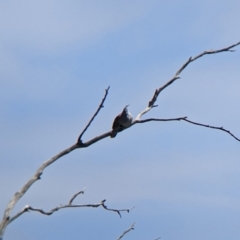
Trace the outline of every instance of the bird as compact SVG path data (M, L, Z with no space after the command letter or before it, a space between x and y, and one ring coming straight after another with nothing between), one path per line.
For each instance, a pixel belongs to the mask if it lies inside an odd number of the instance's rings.
M112 138L114 138L117 134L117 133L121 131L125 128L129 127L131 125L133 118L131 114L128 110L127 107L130 105L126 105L121 113L117 116L116 117L113 122L112 128L112 132L110 136Z

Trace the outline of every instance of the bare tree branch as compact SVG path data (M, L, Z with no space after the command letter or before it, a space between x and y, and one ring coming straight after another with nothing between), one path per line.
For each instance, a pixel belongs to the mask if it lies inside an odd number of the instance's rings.
M119 240L123 238L126 234L132 230L134 230L135 223L133 223L129 229L125 230L117 240Z
M176 80L180 78L179 76L182 71L192 62L205 55L210 54L216 54L222 52L234 52L231 49L239 45L240 45L240 42L237 43L232 45L225 48L224 48L217 50L213 50L205 51L198 55L194 57L190 57L176 73L172 79L171 79L161 87L157 89L156 90L154 94L152 99L149 102L148 107L151 108L153 107L155 102L156 102L158 96L162 90L163 90L170 85Z
M92 139L84 143L83 143L81 139L83 135L91 124L99 112L103 105L106 99L109 89L109 87L105 90L105 94L97 110L84 129L80 135L79 135L77 143L59 153L45 162L38 168L36 172L33 176L19 191L15 193L11 200L9 202L4 212L4 215L1 223L0 224L0 238L2 237L5 230L8 224L26 211L30 210L35 211L39 211L30 207L23 210L10 219L10 215L12 210L18 201L41 176L46 167L47 167L63 156L71 152L76 149L81 148L85 148L111 135L112 131L107 132ZM226 132L238 141L240 140L228 130L227 130L222 127L216 127L208 125L195 122L189 120L185 117L172 119L159 119L155 118L140 120L140 118L154 107L156 107L155 103L161 91L163 90L179 78L180 73L192 62L205 55L210 54L214 54L222 52L232 52L232 48L240 44L239 42L228 47L217 50L204 51L204 52L194 57L190 57L176 73L174 77L161 87L156 90L152 98L149 102L148 107L138 114L136 118L133 122L130 127L137 123L142 123L150 121L178 121L182 120L187 122L193 124L209 128L220 130ZM98 205L103 207L107 210L116 212L121 216L120 211L112 209L108 209L104 204L105 200ZM68 205L72 207L73 207L72 202L82 192L80 192L70 200L69 204L65 205L65 209ZM77 208L84 205L76 205ZM129 209L121 210L122 211L129 211Z
M184 116L186 117L171 118L164 119L156 118L150 118L142 120L135 121L132 125L139 123L144 123L152 121L165 121L163 122L170 121L178 121L186 119L188 117Z
M105 90L105 94L97 110L85 128L80 135L77 143L59 153L42 164L31 179L17 192L16 192L12 198L9 202L5 210L2 222L0 224L0 237L2 236L9 222L11 212L14 207L19 200L28 190L36 181L41 179L41 176L46 167L47 167L53 163L58 159L67 154L78 148L83 148L87 147L100 140L109 136L110 136L111 132L111 131L100 136L96 137L89 141L85 144L82 144L81 138L92 122L100 110L103 106L103 104L107 96L110 87L109 87Z
M97 110L86 126L80 135L79 134L78 141L76 142L81 143L82 141L81 139L83 135L86 131L90 125L93 121L94 119L97 115L101 109L101 108L105 107L103 105L105 101L108 94L108 93L110 86L106 89L105 90L105 94Z
M96 137L92 139L87 142L80 144L82 145L76 144L69 148L63 151L47 161L39 168L35 174L24 186L20 191L15 194L13 198L9 203L5 211L4 219L7 219L9 216L11 211L16 203L25 193L31 186L35 181L39 180L42 173L45 168L54 162L59 158L65 155L78 148L84 148L89 146L97 142L98 141L110 136L111 132L112 131L105 133ZM178 121L182 120L190 123L193 124L209 128L220 130L228 133L229 134L238 141L240 141L240 139L228 130L227 130L222 127L217 127L205 124L194 122L190 120L187 119L187 117L178 117L180 118L163 119L155 118L151 118L143 120L138 120L133 122L131 126L138 123L143 123L151 121Z
M62 209L69 208L78 208L89 207L94 208L103 207L105 210L115 212L121 217L121 212L128 212L128 213L134 208L122 209L116 209L108 208L105 204L106 200L102 200L100 203L88 204L72 204L73 201L78 195L83 194L84 194L84 190L74 194L74 195L70 200L68 204L62 205L59 206L54 208L49 211L44 211L43 209L31 207L30 205L27 205L20 211L15 215L8 220L8 224L15 220L23 214L30 211L35 211L47 216L51 215L57 211Z
M133 223L129 229L125 230L117 240L119 240L123 238L127 233L135 229L134 226L135 228L135 223ZM159 237L154 240L158 240L162 238L160 237Z
M162 91L170 85L175 81L181 77L179 76L184 69L192 62L205 55L210 54L216 54L222 52L232 52L235 50L230 50L233 48L239 45L240 45L240 42L237 43L232 45L228 47L217 50L213 50L205 51L194 57L190 57L180 68L175 74L174 77L167 82L161 87L155 90L155 92L152 98L149 102L147 107L137 115L136 119L133 121L138 121L141 117L141 116L145 114L149 111L154 107L157 107L157 105L154 105L161 91Z
M70 199L69 204L70 206L74 200L78 195L83 194L84 194L84 193L86 189L85 187L84 190L80 191L77 193Z
M120 210L109 208L104 204L106 200L103 200L102 203L103 203L102 206L103 208L109 211L111 211L115 212L121 217L122 217L121 214L121 212L125 212L129 213L130 211L131 210L135 207L132 207L128 209L122 209Z
M222 127L217 127L205 124L203 124L191 121L186 118L184 119L183 120L192 124L205 127L214 129L223 131L227 133L238 141L240 141L240 139L238 138L232 133L228 130Z
M141 120L135 121L132 125L139 123L143 123L153 121L182 121L180 120L185 121L192 124L204 127L214 129L223 131L227 133L231 136L238 141L240 141L240 139L237 137L232 133L228 130L222 127L218 127L206 124L204 124L192 121L187 119L186 115L185 117L173 118L166 119L152 118Z
M13 197L9 202L6 208L4 213L3 220L0 225L0 236L2 236L3 232L4 232L6 227L9 223L10 215L12 210L18 201L28 190L36 181L42 179L40 178L45 168L52 164L53 163L58 159L63 156L78 148L79 147L78 144L75 144L70 147L66 149L59 153L58 154L42 164L31 179L27 181L27 182L19 191L15 193Z

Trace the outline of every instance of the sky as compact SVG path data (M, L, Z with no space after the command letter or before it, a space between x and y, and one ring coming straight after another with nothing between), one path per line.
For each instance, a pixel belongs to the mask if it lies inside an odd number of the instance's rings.
M0 210L2 214L13 194L21 188L42 163L73 144L98 107L108 86L110 90L102 109L83 137L84 142L110 130L115 117L128 103L130 111L134 117L146 107L155 90L167 82L190 56L195 56L205 50L218 49L240 42L239 21L240 2L236 0L170 1L163 0L101 1L48 0L36 1L2 1L0 3L0 160ZM138 124L117 135L115 139L107 138L85 149L78 149L61 158L45 170L40 181L36 182L14 207L13 214L17 213L27 204L47 211L61 204L66 204L75 193L86 188L85 194L75 200L75 204L97 203L105 199L107 207L119 209L135 207L128 213L122 213L122 219L115 213L100 209L64 209L48 217L34 212L24 214L8 226L3 240L98 239L116 239L135 222L135 230L128 233L123 239L155 239L160 236L162 240L182 239L187 240L240 239L240 143L226 133L181 122L151 122L143 124ZM170 118L187 116L190 120L225 128L240 138L240 114L239 110L240 94L240 45L234 51L205 56L192 63L184 70L179 79L160 94L157 101L158 106L141 118Z

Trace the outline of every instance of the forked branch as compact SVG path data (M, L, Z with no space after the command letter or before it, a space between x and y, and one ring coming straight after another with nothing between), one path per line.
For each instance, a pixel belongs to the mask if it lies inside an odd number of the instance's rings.
M109 87L105 90L105 94L97 110L84 129L77 140L79 141L70 147L62 151L42 164L37 170L36 172L19 191L15 193L11 200L9 202L5 210L3 218L1 223L0 224L0 237L2 236L9 222L11 212L14 207L19 200L29 189L37 180L40 180L44 170L53 163L60 158L76 149L80 148L84 148L89 146L98 141L106 137L110 136L110 132L94 138L86 144L81 144L81 138L88 128L103 106L104 103L108 94L109 88L111 87Z
M97 204L77 205L72 205L72 203L77 196L83 192L80 192L74 195L67 205L62 206L55 208L48 212L46 212L40 209L33 208L28 205L21 211L13 217L10 217L12 210L21 197L22 197L37 180L39 180L44 170L53 163L60 158L76 149L81 148L85 148L101 140L110 136L112 131L107 132L95 137L92 139L83 143L82 141L82 137L89 127L95 118L102 108L108 94L109 87L105 90L105 94L97 110L79 136L77 143L59 153L42 164L30 180L17 192L15 194L9 202L5 210L3 218L0 224L0 240L8 224L14 220L27 211L37 211L43 213L41 214L49 215L58 210L63 208L78 207L97 207L101 206L107 210L117 212L121 216L120 212L125 211L129 212L130 209L117 210L115 209L109 209L105 204L105 200ZM222 127L217 127L191 121L184 117L172 119L161 119L153 118L142 120L139 119L154 107L156 107L155 103L158 97L161 92L175 81L180 78L181 72L192 62L205 55L210 54L214 54L222 52L233 52L232 47L233 48L240 44L239 42L228 47L217 50L204 51L204 52L194 57L190 57L175 74L174 77L167 82L161 87L155 90L155 92L152 98L148 103L148 107L139 113L136 118L133 122L130 127L137 123L143 123L151 121L178 121L182 120L187 122L193 124L204 127L220 130L225 132L229 134L238 141L240 141L240 139L238 138L228 130L227 130Z
M205 51L199 54L194 57L190 57L179 69L171 79L162 86L155 90L154 94L152 98L149 102L147 107L137 115L135 121L139 120L140 118L154 107L157 107L157 105L155 105L155 101L156 102L158 97L161 92L162 91L178 79L180 78L180 75L181 73L189 64L202 57L205 55L211 54L215 54L223 52L233 52L232 48L236 47L236 46L240 45L240 42L237 43L232 45L221 49Z
M106 203L106 200L102 200L102 201L98 203L88 204L72 204L78 195L83 194L84 194L84 190L81 191L73 195L68 204L62 205L59 206L54 208L49 211L46 211L42 209L38 208L31 207L30 205L26 205L24 208L11 218L9 219L8 224L10 223L19 217L26 212L35 211L47 216L51 215L57 211L62 209L69 208L84 208L88 207L93 208L103 207L105 210L115 212L121 217L121 213L124 212L128 212L128 213L134 208L122 209L116 209L108 208L105 203Z
M171 79L161 87L157 89L156 90L152 98L149 102L148 107L151 108L153 107L158 97L162 90L163 90L170 85L175 81L180 78L180 75L181 73L189 64L202 57L205 55L211 54L215 54L223 52L233 52L232 48L236 47L236 46L240 45L240 42L237 43L232 45L221 49L205 51L194 57L190 57L180 68L176 73L172 79Z

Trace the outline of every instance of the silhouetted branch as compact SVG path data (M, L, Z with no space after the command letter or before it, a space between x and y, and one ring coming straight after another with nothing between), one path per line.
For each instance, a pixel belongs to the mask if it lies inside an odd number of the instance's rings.
M42 164L31 179L27 181L27 182L19 191L15 193L11 200L9 202L4 212L4 215L1 223L0 224L0 237L2 236L9 222L11 212L14 207L19 200L28 190L36 181L41 179L41 176L46 167L47 167L53 163L58 159L67 154L78 148L83 148L87 147L100 140L106 137L110 136L111 132L109 132L100 136L96 137L89 141L85 144L81 144L81 138L102 107L104 102L106 98L110 87L109 87L105 90L105 94L97 110L83 131L80 135L77 143L59 153ZM19 216L23 213L18 213L20 214Z
M134 123L132 125L139 123L143 123L153 121L165 121L163 122L170 121L178 121L186 119L188 117L184 116L186 117L171 118L164 119L156 118L150 118L142 120L134 121Z
M81 139L83 135L86 131L90 125L93 121L94 119L97 115L101 109L101 108L105 107L103 105L105 101L108 94L108 93L110 86L106 89L105 88L105 93L104 97L101 102L97 110L86 126L80 135L79 134L78 141L76 142L81 143L82 143L82 140Z
M182 119L185 121L192 124L205 127L214 129L223 131L227 133L238 141L240 141L240 139L238 138L232 133L228 130L222 127L217 127L205 124L203 124L196 122L191 121L187 119Z
M228 47L217 50L213 50L205 51L198 55L194 57L190 57L182 66L176 73L172 79L171 79L161 87L155 90L155 92L152 99L149 102L148 107L152 108L153 107L155 102L156 102L158 96L162 90L163 90L170 85L175 81L180 78L179 76L182 71L192 62L205 55L210 54L214 54L222 52L232 52L235 50L230 50L233 48L239 45L240 45L240 42L237 43L232 45Z
M117 240L119 240L123 238L126 234L132 230L134 230L135 223L133 223L129 229L125 230Z
M74 207L97 207L101 206L107 210L117 212L121 216L120 212L125 211L129 212L130 209L117 210L115 209L108 209L104 203L106 201L104 200L100 203L96 204L78 205L72 205L73 200L79 195L83 193L82 191L76 194L70 199L69 204L55 208L49 212L46 212L40 209L33 208L27 205L24 209L17 214L11 218L10 217L12 210L18 201L41 176L46 167L47 167L63 156L71 152L76 149L81 148L85 148L111 135L112 131L107 132L100 135L90 140L83 143L81 139L83 135L91 124L99 112L103 105L105 101L110 87L105 90L105 94L97 110L84 129L80 135L79 135L77 143L59 153L45 162L38 168L36 172L30 180L17 192L14 195L6 207L2 221L0 224L0 238L2 237L7 226L11 222L20 216L27 211L37 211L43 213L41 214L49 215L58 210L63 208ZM180 73L192 62L205 55L210 54L214 54L222 52L231 52L234 50L230 50L240 44L239 42L228 47L217 50L204 51L204 52L194 57L190 57L182 66L176 73L175 76L166 83L161 87L155 90L155 92L152 98L149 102L148 107L139 113L136 118L133 122L130 127L137 123L143 123L151 121L178 121L182 120L187 122L193 124L209 128L220 130L226 132L238 141L240 141L240 139L238 138L228 130L227 130L222 127L217 127L199 123L188 120L187 117L176 118L168 119L161 119L153 118L142 120L139 119L154 107L158 105L154 105L161 91L163 90L179 78Z
M83 194L84 194L84 190L75 194L70 200L68 204L62 205L59 206L54 208L49 211L44 211L43 209L31 207L30 205L26 205L23 209L11 218L9 219L8 224L15 220L16 219L23 214L30 211L35 211L47 216L51 215L57 211L62 209L69 208L78 208L89 207L94 208L103 207L105 210L115 212L121 217L121 212L129 212L129 211L134 208L122 209L116 209L108 208L105 204L106 200L102 200L100 203L88 204L72 204L73 201L78 195Z
M69 204L70 206L74 200L78 195L83 194L85 193L83 192L87 189L85 187L84 190L80 191L77 193L70 199Z
M240 139L237 137L232 133L228 130L222 127L218 127L206 124L204 124L192 121L187 119L186 115L185 117L173 118L166 119L152 118L141 120L135 121L132 125L139 123L143 123L153 121L160 121L164 122L169 121L185 121L192 124L208 128L219 130L223 131L227 133L231 136L238 141L240 141Z
M133 121L138 121L140 118L154 107L157 107L157 105L154 105L161 91L162 91L170 85L175 81L181 77L179 76L184 69L192 62L205 55L210 54L214 54L222 52L232 52L235 50L230 50L233 48L239 45L240 45L240 42L237 43L232 45L228 47L217 50L213 50L205 51L198 55L194 57L190 57L180 68L176 73L172 79L171 79L162 86L160 88L156 89L152 98L149 102L147 107L137 115L136 119Z
M135 207L132 207L128 209L122 209L120 210L109 208L104 204L106 200L103 200L102 203L103 203L102 206L103 208L109 211L111 211L115 212L121 217L122 217L121 214L121 212L125 212L129 213L130 211L131 210Z
M117 240L119 240L123 238L126 234L132 230L136 229L133 227L135 227L135 223L133 223L129 229L125 230ZM154 240L158 240L162 237L159 237Z

